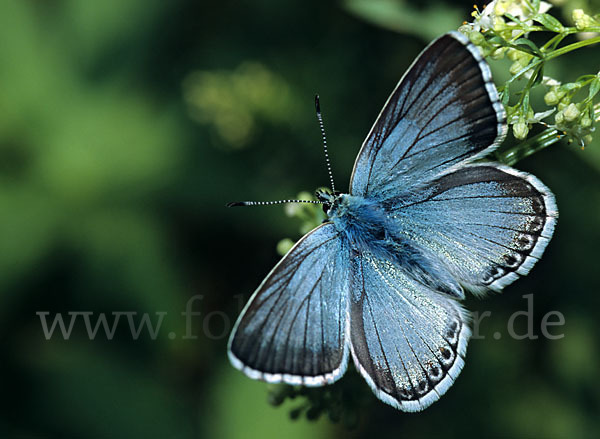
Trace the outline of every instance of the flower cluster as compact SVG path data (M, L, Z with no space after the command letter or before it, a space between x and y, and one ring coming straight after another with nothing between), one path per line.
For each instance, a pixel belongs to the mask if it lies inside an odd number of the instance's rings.
M563 84L555 79L543 75L545 65L551 60L577 49L600 42L600 38L589 33L600 32L600 21L597 17L589 15L579 8L572 12L573 26L567 26L548 13L552 5L539 0L495 0L481 11L477 9L473 12L474 21L466 23L460 28L481 51L483 55L495 60L507 57L511 62L509 70L511 78L498 88L507 113L507 119L515 139L523 140L527 138L533 125L540 122L583 147L591 142L595 123L600 116L599 106L594 103L600 87L600 73L580 77L575 82ZM537 86L546 88L544 102L550 108L535 112L530 101L530 91ZM537 45L528 38L530 32L543 32L551 37L542 45ZM572 34L588 37L577 42L561 46L562 41ZM519 83L524 83L520 90L515 90ZM543 122L553 114L555 119ZM581 99L587 89L587 96Z
M576 28L580 31L584 31L588 28L599 25L600 24L599 20L593 17L588 15L581 9L575 9L572 13L572 19L575 24Z
M504 37L518 36L522 31L519 25L524 24L528 26L533 26L533 17L539 14L545 14L551 8L550 4L542 1L532 2L521 0L497 0L492 2L480 12L476 7L472 15L474 19L473 23L466 24L470 30L485 32L491 30L500 33L504 33ZM508 23L504 17L510 17L516 20L510 19Z
M558 131L566 133L573 139L583 146L590 144L592 140L592 134L594 130L594 123L600 119L600 104L594 104L593 100L595 96L600 88L600 73L587 78L581 78L576 82L553 86L544 96L545 103L550 106L556 106L558 110L555 116L555 126ZM588 85L588 96L579 102L572 102L574 95L582 88Z

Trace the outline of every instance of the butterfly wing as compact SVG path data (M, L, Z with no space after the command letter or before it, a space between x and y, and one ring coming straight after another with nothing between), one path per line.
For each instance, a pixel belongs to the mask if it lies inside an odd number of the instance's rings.
M437 292L417 281L401 268L388 261L378 259L368 252L364 252L352 260L353 267L351 281L352 296L350 308L350 330L352 354L356 366L375 393L381 400L399 409L410 412L423 410L438 399L452 384L462 369L470 331L467 324L468 315L455 300L447 295Z
M505 134L505 114L492 81L489 69L477 49L463 34L452 32L442 36L430 44L414 62L393 91L362 146L355 163L349 191L354 195L385 197L416 186L421 182L428 181L445 172L452 166L472 160L489 151L501 142Z
M240 315L229 340L229 357L233 365L250 377L270 382L282 382L299 385L316 386L332 383L344 374L348 360L347 338L348 292L349 260L342 240L331 222L318 227L303 237L278 263L258 288Z
M526 275L541 256L552 235L558 214L553 194L536 177L505 166L490 163L464 166L435 180L412 198L390 200L389 208L400 238L411 242L413 246L426 249L428 253L436 256L439 264L443 264L459 282L474 292L484 292L489 289L498 291L522 275Z

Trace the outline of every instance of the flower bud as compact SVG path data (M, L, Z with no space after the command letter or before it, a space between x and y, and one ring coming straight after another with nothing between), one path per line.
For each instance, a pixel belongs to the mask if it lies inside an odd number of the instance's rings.
M592 18L588 15L581 9L574 9L572 13L572 19L574 22L577 30L581 31L593 24Z
M513 75L517 74L523 67L519 61L514 61L509 69L509 72Z
M532 60L533 56L529 54L524 52L520 52L519 55L518 61L523 67L527 66L530 62Z
M519 57L519 53L521 53L517 50L512 48L509 48L507 51L507 56L509 60L513 61L517 61Z
M586 15L582 9L574 9L572 12L572 18L574 22L579 20L583 19L585 15Z
M567 90L566 90L561 86L557 87L555 87L554 90L559 99L563 99L567 93Z
M490 56L492 52L493 49L490 47L486 45L487 46L480 46L481 53L484 58Z
M500 32L506 29L507 27L505 22L502 17L498 16L497 16L494 21L493 28L494 31L499 32Z
M592 121L590 117L586 114L581 118L580 123L581 127L586 128L587 128L591 127L592 123Z
M516 138L520 140L524 140L527 136L529 129L527 125L527 124L522 121L519 121L513 125L513 133L515 137Z
M460 32L466 35L472 30L471 26L468 24L463 24L465 25L461 25L458 29Z
M578 118L580 114L580 112L576 105L574 103L570 103L563 111L564 114L564 118L567 122L571 122Z
M475 45L479 46L485 43L485 38L481 33L476 31L473 31L468 34L468 36L471 42Z
M506 49L501 47L496 49L491 53L491 58L495 60L498 60L503 58L504 56L505 50Z
M558 104L559 100L558 96L557 95L554 91L551 90L545 94L544 99L546 105L550 106L554 106Z

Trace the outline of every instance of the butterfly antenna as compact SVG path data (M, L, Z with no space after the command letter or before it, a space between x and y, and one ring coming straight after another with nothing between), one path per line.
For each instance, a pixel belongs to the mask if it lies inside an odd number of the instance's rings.
M226 204L227 207L249 206L266 205L274 205L290 203L297 203L320 204L324 203L320 201L291 199L289 200L267 201L249 201L231 202Z
M320 106L319 96L318 93L315 97L315 103L316 113L321 132L322 136L324 153L325 155L326 164L331 184L331 188L334 194L335 192L335 188L334 183L329 156L328 153L326 137Z
M323 145L327 168L331 184L331 188L334 194L335 192L335 187L328 153L326 137L325 131L320 108L319 96L315 94L315 103L316 113L322 136L323 141ZM226 204L227 207L250 206L279 205L278 204L294 203L323 204L322 201L307 200L289 199L290 200L266 201L247 201L231 202Z

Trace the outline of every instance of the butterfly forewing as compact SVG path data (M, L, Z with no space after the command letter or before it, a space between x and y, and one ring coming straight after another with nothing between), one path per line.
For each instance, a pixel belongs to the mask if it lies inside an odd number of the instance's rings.
M482 59L478 49L461 34L453 32L438 38L420 55L400 81L388 100L366 139L357 157L352 176L350 190L352 194L379 198L396 196L440 175L453 166L473 159L497 145L505 135L504 112L491 78L489 68Z
M333 382L344 373L347 362L346 335L347 327L349 258L335 227L331 224L324 224L303 237L281 260L259 287L238 319L229 343L229 354L233 364L252 378L259 378L269 382L286 382L291 384L320 385Z

